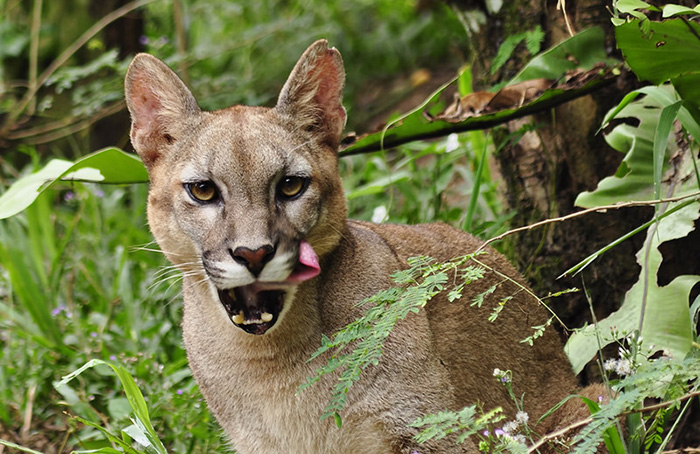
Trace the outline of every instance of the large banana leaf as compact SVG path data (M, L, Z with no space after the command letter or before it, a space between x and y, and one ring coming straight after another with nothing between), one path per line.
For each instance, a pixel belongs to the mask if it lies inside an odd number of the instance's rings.
M658 85L670 80L678 92L685 101L693 103L697 107L700 103L700 37L700 24L679 18L660 22L633 20L615 28L617 42L626 62L638 77ZM678 11L665 12L665 15L687 12L698 12L686 8Z
M691 348L693 334L688 305L691 288L700 280L700 276L690 275L679 276L666 286L658 286L657 275L663 258L658 246L664 242L684 237L694 229L694 222L700 215L700 202L697 198L671 203L663 210L657 210L658 219L648 230L644 247L637 253L637 261L641 267L639 279L627 293L620 309L596 325L591 325L571 336L565 349L577 373L594 357L598 349L638 330L646 347L653 345L656 350L665 350L681 360ZM699 189L693 154L695 149L677 147L671 131L676 117L686 130L696 134L700 127L690 114L681 104L672 88L667 85L659 87L646 87L627 97L606 119L619 118L633 118L639 120L637 127L626 124L618 125L606 138L612 147L627 154L615 175L602 180L595 191L580 194L576 201L577 206L591 207L632 200L648 200L653 198L691 195ZM643 95L643 99L633 100L636 95ZM667 216L662 213L678 210ZM672 156L674 166L668 164Z

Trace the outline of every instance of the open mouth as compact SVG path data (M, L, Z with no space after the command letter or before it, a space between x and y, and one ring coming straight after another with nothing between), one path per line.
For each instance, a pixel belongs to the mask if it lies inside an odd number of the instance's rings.
M282 311L287 291L293 287L320 274L320 268L316 253L306 240L302 240L299 245L299 254L297 263L289 276L283 282L257 282L247 285L228 289L218 290L220 300L232 322L238 327L251 334L260 335L264 334L277 322Z
M286 293L285 289L267 289L256 284L218 291L220 300L232 322L247 333L261 335L268 331L277 321L282 310Z

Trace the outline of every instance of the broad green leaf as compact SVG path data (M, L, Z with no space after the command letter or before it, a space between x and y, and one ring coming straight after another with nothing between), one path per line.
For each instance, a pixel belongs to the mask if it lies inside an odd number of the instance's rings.
M672 4L668 4L663 7L663 18L670 17L676 15L692 14L695 15L700 14L700 5L696 6L695 8L691 8L680 5Z
M593 68L596 64L608 61L604 45L604 30L599 27L593 27L580 32L550 49L536 56L524 67L522 71L511 80L508 85L539 78L557 79L567 72L577 69L587 70Z
M700 40L696 37L700 36L700 24L680 19L673 19L662 22L654 22L648 21L650 29L647 31L640 28L640 22L636 20L615 27L618 48L621 50L626 62L639 79L649 81L657 85L671 80L682 98L700 106L700 90L697 86L700 79Z
M423 107L416 109L382 131L362 136L351 145L341 151L341 156L349 155L392 148L413 141L445 136L455 132L486 129L505 122L547 109L588 93L611 81L614 77L611 68L607 67L600 70L597 76L574 88L550 88L537 98L520 106L516 106L499 111L470 117L463 121L451 122L426 118ZM575 69L590 69L600 62L609 63L604 50L604 34L601 28L596 27L579 33L549 50L535 57L509 84L542 77L557 80L567 71ZM437 102L440 93L436 93L423 104L430 106Z
M616 150L626 154L614 176L603 178L594 191L581 193L575 200L575 206L590 208L597 206L614 204L618 202L648 200L654 198L654 144L660 116L666 106L674 104L675 100L669 87L646 87L631 93L645 94L643 98L632 101L633 97L629 94L623 101L627 103L623 109L613 109L617 114L616 118L636 118L639 122L638 126L623 124L616 127L605 138L609 145ZM663 143L656 146L665 148L667 152L664 156L670 156L675 149L675 142L670 137ZM668 167L668 159L663 159L661 172ZM606 121L612 120L608 114Z
M638 9L646 9L651 8L649 4L643 1L639 0L619 0L613 3L615 8L616 8L621 12L626 13L630 13Z
M0 220L12 216L22 211L34 202L39 195L60 181L80 181L113 184L126 184L148 182L148 176L145 168L139 159L134 155L126 153L116 148L108 148L88 155L74 162L58 159L52 160L43 168L37 172L19 179L0 196Z
M640 334L646 347L653 345L656 350L667 350L674 358L683 359L691 348L693 338L688 305L690 289L700 280L700 276L683 275L679 276L666 286L658 286L656 277L662 261L662 256L658 248L661 243L686 236L694 228L693 224L700 214L700 202L695 202L656 223L655 227L648 230L644 247L637 253L637 261L642 267L639 279L627 293L620 309L595 325L590 325L571 336L565 347L566 352L576 373L580 372L583 368L596 354L598 347L595 330L597 329L603 346L607 345L622 337L624 333L630 334L639 328L642 321Z

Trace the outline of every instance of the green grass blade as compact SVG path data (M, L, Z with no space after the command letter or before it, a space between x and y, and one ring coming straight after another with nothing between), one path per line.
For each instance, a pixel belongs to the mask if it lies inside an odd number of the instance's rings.
M62 380L55 384L56 388L65 385L88 369L100 365L107 365L112 369L119 379L124 389L127 398L135 416L135 423L144 433L151 444L150 447L154 449L158 454L167 454L167 451L157 435L151 423L146 402L132 375L125 369L121 366L97 359L93 359L75 371L63 377Z
M29 453L34 454L44 454L40 452L32 449L21 446L6 440L0 439L0 445L6 446L10 448Z
M488 141L484 139L482 149L477 169L474 178L474 185L472 189L469 205L464 225L464 231L471 231L472 227L472 220L478 204L478 200L482 178L484 171L488 146Z
M19 249L14 245L0 243L0 262L6 270L9 276L13 291L22 306L30 315L36 327L24 326L24 328L34 336L43 339L44 343L55 347L62 344L62 336L58 327L53 319L46 295L41 289L33 277L33 273L26 263L25 258L26 251Z

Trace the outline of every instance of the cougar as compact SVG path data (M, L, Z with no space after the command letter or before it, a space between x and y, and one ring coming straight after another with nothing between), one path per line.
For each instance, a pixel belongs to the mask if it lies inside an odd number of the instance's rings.
M419 430L409 424L421 416L474 404L486 411L500 406L509 419L518 411L505 386L493 375L495 369L512 371L514 393L534 421L577 386L556 332L549 330L531 346L518 342L532 334L532 326L543 324L549 315L524 288L524 281L503 256L491 249L478 258L485 266L484 277L467 286L461 299L450 302L445 291L430 300L424 309L399 321L387 340L379 363L366 369L359 380L348 392L340 429L331 418L320 418L338 376L331 373L300 393L299 389L323 362L309 360L325 336L330 336L365 313L362 300L395 285L389 275L406 267L410 256L429 256L441 262L479 249L481 241L446 224L405 225L377 224L347 219L346 201L338 170L338 151L347 117L341 98L346 76L340 53L323 39L312 44L296 63L273 108L236 106L216 111L202 111L187 86L162 62L149 54L137 54L128 70L125 83L126 101L132 118L131 141L151 176L147 211L150 228L164 255L182 271L184 304L183 336L191 370L208 405L238 453L333 454L478 453L474 440L459 444L449 437L420 444L413 439ZM487 316L505 297L511 297L494 323ZM471 302L495 284L496 288L479 307Z

